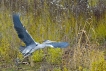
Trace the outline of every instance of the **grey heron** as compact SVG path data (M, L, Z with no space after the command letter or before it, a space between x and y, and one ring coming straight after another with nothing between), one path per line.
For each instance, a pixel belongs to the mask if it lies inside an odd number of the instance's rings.
M22 24L20 20L20 18L18 14L13 14L13 21L14 27L17 33L19 38L24 42L26 46L21 46L19 49L21 53L22 53L24 57L28 57L29 56L35 51L38 49L46 47L50 47L55 48L59 47L60 48L64 48L69 46L69 43L67 42L59 42L47 40L45 41L41 44L37 42L34 41L34 40L25 28Z

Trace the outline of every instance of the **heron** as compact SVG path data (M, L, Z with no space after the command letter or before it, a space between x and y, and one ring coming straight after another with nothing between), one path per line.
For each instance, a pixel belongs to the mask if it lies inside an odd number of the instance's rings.
M28 57L28 56L32 55L33 52L39 49L47 47L56 48L65 48L69 46L69 43L67 42L59 42L48 40L44 41L41 43L35 42L31 35L30 35L26 29L22 24L20 20L20 16L17 14L13 14L12 16L13 20L14 28L16 31L18 35L18 36L20 39L21 40L25 43L25 46L20 46L20 48L19 49L22 54L23 54L24 58Z

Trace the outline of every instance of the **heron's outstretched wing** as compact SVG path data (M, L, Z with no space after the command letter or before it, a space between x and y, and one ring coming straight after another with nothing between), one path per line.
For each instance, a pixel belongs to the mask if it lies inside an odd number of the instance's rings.
M27 31L22 24L20 20L19 15L15 14L14 13L13 18L14 27L18 34L18 36L26 45L27 46L33 43L35 43L31 36L30 35Z
M57 48L57 47L60 48L64 48L69 46L69 43L65 42L53 42L51 43L46 43L47 45L52 47Z

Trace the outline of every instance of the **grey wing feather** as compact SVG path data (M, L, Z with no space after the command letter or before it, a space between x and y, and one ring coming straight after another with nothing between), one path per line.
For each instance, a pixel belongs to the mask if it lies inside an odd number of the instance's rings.
M21 53L26 47L24 46L22 46L19 48L20 50Z
M14 28L15 28L18 34L18 36L26 45L27 46L33 43L34 43L34 41L30 35L29 35L27 31L23 26L20 20L18 15L14 14L13 17Z
M60 48L64 48L69 46L69 43L65 42L53 42L51 43L46 43L50 45L51 45L55 48L59 47Z

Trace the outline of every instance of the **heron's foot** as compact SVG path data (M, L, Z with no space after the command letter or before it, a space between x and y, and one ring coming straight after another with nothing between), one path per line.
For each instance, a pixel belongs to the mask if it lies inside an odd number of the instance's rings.
M21 64L29 65L28 64L30 63L27 61L27 57L25 58L24 58L21 60L18 58L15 59L15 65L18 66Z

